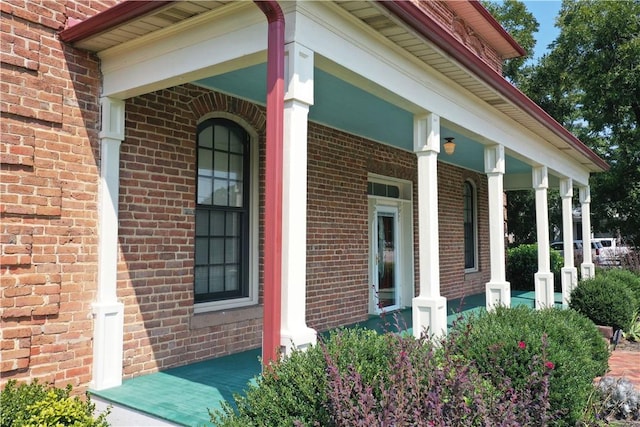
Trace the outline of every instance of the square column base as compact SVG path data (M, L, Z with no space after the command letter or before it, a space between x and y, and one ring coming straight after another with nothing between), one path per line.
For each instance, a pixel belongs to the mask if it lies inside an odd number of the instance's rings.
M581 267L581 280L586 280L595 277L595 265L592 263L582 263L580 267Z
M496 307L501 306L510 307L511 303L510 283L505 281L503 282L495 282L491 281L486 284L486 297L485 295L486 303L486 309L489 311L493 310Z
M281 349L286 356L291 353L294 349L301 350L305 350L311 346L315 345L317 342L317 333L313 328L304 327L293 331L283 330L281 332Z
M443 336L447 333L446 297L413 297L412 304L413 336L417 338L425 331L433 338L438 338Z
M570 295L573 290L577 285L577 269L574 267L564 267L561 269L562 293L562 299L563 307L567 308L570 300Z
M92 307L94 318L93 366L92 379L90 387L95 390L101 390L122 385L123 339L124 304L117 302L113 303L94 303Z
M539 272L534 274L535 290L535 308L540 309L554 307L555 303L554 286L554 277L552 273L545 273Z

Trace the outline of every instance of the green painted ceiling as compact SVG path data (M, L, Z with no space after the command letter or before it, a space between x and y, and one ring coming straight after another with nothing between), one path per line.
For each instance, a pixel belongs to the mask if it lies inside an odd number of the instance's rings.
M320 69L314 68L314 102L309 111L309 120L351 133L378 141L409 151L413 151L413 114ZM198 85L246 99L262 105L266 104L266 64L263 63L194 82ZM484 171L483 146L469 138L442 126L441 137L454 137L457 146L454 155L441 154L441 160L480 172ZM531 169L527 164L508 156L506 163L508 173L529 173Z

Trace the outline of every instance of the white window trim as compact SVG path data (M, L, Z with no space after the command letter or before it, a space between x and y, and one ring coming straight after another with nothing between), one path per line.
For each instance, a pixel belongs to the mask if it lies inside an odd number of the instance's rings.
M249 270L249 296L225 300L194 303L194 314L245 307L258 304L259 292L259 184L259 167L258 134L246 120L232 114L224 112L212 112L202 117L198 120L198 124L211 118L225 118L230 120L239 125L248 133L250 141L250 183L251 187L250 202L249 235L249 251L250 255Z
M399 309L410 307L412 299L415 295L415 273L413 211L413 183L409 181L370 173L367 181L400 186L400 198L396 198L368 195L369 205L369 239L372 235L372 222L376 216L376 211L387 208L393 208L397 209L398 244L404 257L397 262L400 267L398 274L399 290ZM374 297L370 288L369 307L369 314L374 315L380 314ZM373 266L374 260L370 252L369 261L369 271L370 279L375 272ZM369 240L369 248L374 243Z
M473 215L474 239L474 267L470 268L465 268L464 273L474 273L480 271L478 266L479 262L478 245L478 217L477 188L474 181L470 179L465 179L464 184L469 183L471 187L472 191ZM463 198L464 196L464 190L463 192Z

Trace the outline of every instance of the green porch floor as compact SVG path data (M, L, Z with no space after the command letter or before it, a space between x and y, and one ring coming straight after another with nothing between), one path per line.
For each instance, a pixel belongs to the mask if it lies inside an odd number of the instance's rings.
M156 373L125 380L121 386L91 393L115 404L157 417L179 425L188 426L211 426L207 409L219 409L223 401L232 401L233 393L239 393L262 371L259 359L262 349L255 349L232 355L190 364ZM368 320L356 325L380 331L410 330L412 325L411 310L406 309L395 313L382 316L373 316ZM467 314L485 308L485 294L479 294L447 302L449 327L460 313ZM521 305L534 306L535 297L533 292L512 291L512 306ZM561 305L561 294L555 293L556 305Z

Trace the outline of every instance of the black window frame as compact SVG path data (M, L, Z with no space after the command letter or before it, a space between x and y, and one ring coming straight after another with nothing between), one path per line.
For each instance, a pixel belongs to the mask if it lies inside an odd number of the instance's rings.
M210 118L199 124L196 133L196 214L195 218L196 224L194 247L194 303L200 303L222 301L250 297L250 257L251 173L250 168L251 162L250 137L248 132L236 122L225 118ZM228 132L235 131L240 133L243 150L242 168L242 207L214 205L213 191L214 185L211 185L212 192L211 203L199 203L199 198L201 150L210 151L212 156L211 163L213 171L215 160L215 151L222 152L222 150L216 149L214 138L216 132L212 128L212 142L211 147L201 147L200 136L201 132L210 127L217 126L227 128ZM228 264L212 263L210 255L211 247L207 245L207 263L198 263L198 251L196 241L200 238L208 238L209 240L222 237L226 246L227 242L227 234L216 236L212 231L212 214L224 212L224 222L223 227L226 233L228 219L234 215L240 215L238 224L240 228L239 235L238 263ZM226 290L214 292L200 293L196 292L197 272L199 268L207 268L207 274L208 290L211 290L211 267L233 265L238 265L238 289ZM197 217L206 214L207 218L207 233L198 236ZM222 279L226 281L228 277L226 275ZM228 148L227 154L231 153Z
M464 238L464 260L465 270L477 270L477 234L476 201L475 186L468 180L464 182L463 191L463 216Z

